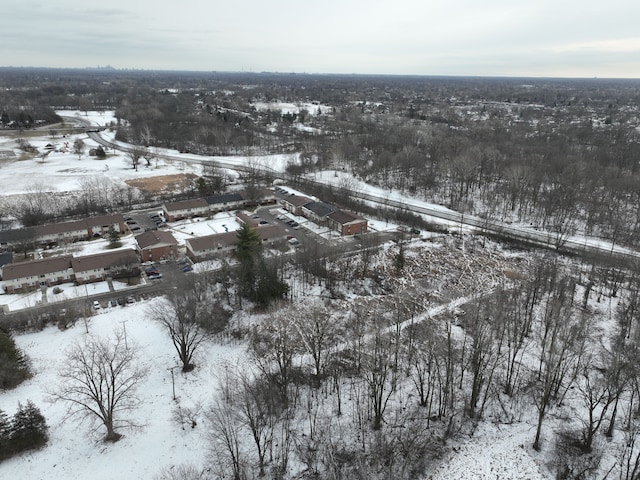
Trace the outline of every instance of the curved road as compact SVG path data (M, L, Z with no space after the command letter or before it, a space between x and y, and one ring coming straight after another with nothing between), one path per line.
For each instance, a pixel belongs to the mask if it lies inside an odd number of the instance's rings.
M561 232L556 233L507 224L450 210L437 205L433 205L408 197L398 200L366 190L353 190L350 195L365 201L389 207L407 209L412 212L452 222L461 227L473 228L483 233L565 253L594 256L605 260L626 263L640 259L640 252L615 245L609 242L583 237L571 236ZM223 157L204 157L191 154L182 154L165 150L161 151L156 149L155 154L160 158L196 164L213 164L218 167L240 171L258 170L269 173L286 181L289 177L285 172L277 171L262 165L245 165L240 159L233 161ZM141 147L103 139L99 132L87 132L91 139L104 146L127 153ZM319 184L323 182L307 180Z

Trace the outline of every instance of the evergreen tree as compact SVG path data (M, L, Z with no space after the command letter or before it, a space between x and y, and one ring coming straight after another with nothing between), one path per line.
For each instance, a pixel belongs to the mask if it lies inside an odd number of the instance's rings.
M38 448L45 444L48 439L46 420L39 410L29 399L25 405L20 404L18 410L13 417L11 429L11 450L15 453L26 450Z
M12 427L11 422L8 416L4 411L0 409L0 460L6 458L10 455L9 451Z
M9 332L0 327L0 389L6 389L15 387L24 380L29 377L29 372L28 363L24 355L17 347L13 338Z
M265 307L269 305L272 300L283 299L287 294L289 290L289 286L285 282L278 278L277 270L269 266L262 262L260 275L257 282L254 299L260 307Z
M237 255L240 262L239 283L240 294L250 298L254 297L256 282L256 275L255 268L258 259L262 251L262 243L257 229L252 227L245 223L241 227L237 232L238 243L237 246Z
M109 244L109 248L117 248L121 246L122 244L120 241L120 237L118 232L112 225L109 229L108 234Z

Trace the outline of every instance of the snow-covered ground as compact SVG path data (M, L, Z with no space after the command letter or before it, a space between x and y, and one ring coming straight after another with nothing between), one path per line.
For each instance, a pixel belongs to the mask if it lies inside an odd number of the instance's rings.
M19 404L30 400L40 408L48 423L50 439L46 447L39 451L27 453L0 463L0 479L91 479L95 480L130 479L151 479L167 467L187 463L198 465L210 455L204 423L204 409L211 404L217 393L218 377L228 364L234 365L245 361L244 347L207 343L195 360L198 367L192 372L183 375L178 367L174 369L175 387L177 401L173 401L171 369L179 364L167 333L149 317L148 309L151 300L123 307L105 309L90 319L88 325L89 335L106 336L125 326L128 346L134 348L140 361L148 367L149 375L137 391L143 405L127 417L140 427L133 430L123 430L124 438L113 444L103 442L104 430L89 422L80 422L78 418L66 419L66 404L49 402L58 382L57 373L64 361L64 349L87 336L83 322L68 330L61 331L55 327L47 327L43 332L15 335L16 342L21 349L28 354L33 364L34 377L12 390L0 394L0 408L12 416ZM198 423L193 429L190 425L181 425L176 419L180 409L194 411L202 409L196 416Z
M128 306L103 309L89 321L89 334L106 335L125 325L129 343L137 345L141 360L149 366L150 375L140 390L144 405L131 417L141 428L124 432L126 436L115 444L103 444L101 429L93 430L90 424L65 419L64 405L49 403L50 393L57 383L56 372L64 360L64 348L87 335L82 323L64 332L50 326L42 332L16 335L17 344L33 361L34 377L15 389L0 395L0 408L11 415L19 403L30 399L41 409L50 427L50 441L45 448L0 463L0 478L50 479L67 478L110 478L152 478L165 467L189 462L202 467L211 455L202 417L194 429L176 423L177 408L190 409L206 408L215 399L217 381L227 366L246 362L245 348L240 346L208 344L195 360L199 368L185 376L175 370L176 403L172 398L171 369L178 363L166 333L150 319L148 305L158 300L149 300ZM480 424L471 438L452 440L460 443L426 477L434 480L457 479L542 479L551 477L538 466L542 455L530 449L535 427L533 419L508 425ZM83 177L101 175L116 181L174 173L199 172L200 166L189 162L161 161L159 167L131 169L130 162L123 154L117 153L102 161L87 157L78 160L77 155L68 153L51 154L42 162L38 159L0 163L0 187L5 194L22 193L38 178L46 178L47 185L60 192L79 189L79 182ZM238 225L232 214L222 213L210 220L193 219L171 225L171 231L181 244L188 238L236 229ZM385 195L395 200L435 206L363 184L342 172L328 171L317 174L317 178L342 186L347 185ZM255 160L275 170L283 170L292 159L290 154L257 159L242 157L215 157L231 164L239 165ZM74 255L96 253L104 248L103 239L72 246ZM29 306L38 302L38 294L22 299L0 296L0 303ZM369 220L372 230L393 230L398 226L378 220ZM64 295L87 295L85 288L64 285ZM88 117L96 126L110 123L109 117L89 113ZM44 138L30 141L39 148L60 141ZM321 229L300 218L302 225L317 234L324 234ZM105 283L88 286L97 293L107 287ZM133 236L126 236L123 248L131 247ZM198 156L184 155L185 160L201 160ZM63 114L85 117L84 112ZM0 149L7 149L8 142L0 142Z

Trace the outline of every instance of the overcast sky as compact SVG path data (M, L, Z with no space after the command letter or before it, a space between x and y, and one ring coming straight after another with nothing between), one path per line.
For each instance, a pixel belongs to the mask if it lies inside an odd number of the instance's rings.
M236 0L216 1L194 0L111 0L100 2L69 0L19 0L2 5L0 37L0 66L89 67L109 65L119 69L148 69L224 71L446 75L595 77L640 77L640 1L636 0L301 0Z

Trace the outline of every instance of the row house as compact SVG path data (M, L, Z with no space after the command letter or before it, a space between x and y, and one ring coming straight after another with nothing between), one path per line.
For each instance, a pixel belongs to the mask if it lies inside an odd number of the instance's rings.
M299 195L291 195L282 199L282 205L285 210L296 215L302 216L319 225L324 225L344 236L366 233L368 230L368 221L352 212L340 210L335 206L321 201L313 201L307 197Z
M213 214L224 211L227 211L243 207L246 203L244 197L239 193L224 193L226 194L215 195L206 197L205 199L208 205L208 213Z
M326 218L331 214L337 211L337 208L334 206L324 202L316 201L318 202L310 202L302 206L302 215L306 218L320 225L326 224Z
M254 218L245 212L239 210L239 211L236 212L236 218L239 223L248 225L251 227L258 227L260 224L258 219Z
M79 257L68 255L6 265L1 269L6 292L10 293L33 290L43 287L48 287L63 283L74 282L81 284L104 280L108 278L124 278L140 275L139 262L136 252L132 249L125 249Z
M260 205L268 205L276 203L277 199L273 190L269 189L259 189L250 193L245 191L241 193L245 200L245 206L252 207Z
M230 232L226 232L188 239L185 242L186 254L192 261L197 262L212 258L226 252L234 251L238 241L237 234L234 230Z
M108 234L111 228L120 234L126 233L126 225L122 214L113 214L90 217L75 221L41 225L34 227L36 240L39 244L50 244L62 242L71 242Z
M201 216L208 216L209 208L207 201L203 198L195 199L184 200L163 204L163 210L164 218L169 222Z
M305 196L295 195L291 195L282 199L282 205L284 209L291 213L295 215L302 216L302 207L312 201L311 199Z
M140 274L138 257L136 253L133 249L123 249L109 252L78 257L74 257L71 262L76 284L83 284L106 280L108 278L127 278L136 276Z
M7 293L13 293L22 290L34 290L46 286L46 287L72 281L74 277L71 264L72 254L63 256L5 265L2 269L2 277L5 284L5 289Z
M4 246L21 246L47 245L84 240L97 236L106 235L112 228L120 234L126 233L126 225L122 214L112 214L93 217L67 222L39 225L21 229L0 231L0 243Z
M127 233L127 228L122 214L112 214L110 215L105 215L85 218L85 220L89 236L104 235L108 234L112 227L118 234L123 234Z
M238 209L249 206L273 204L276 200L274 192L268 189L261 189L252 193L244 192L227 193L200 198L167 203L163 205L163 213L167 221L173 221L202 216L210 216L216 213Z
M215 257L219 255L235 251L238 243L237 231L230 231L186 240L186 253L189 258L195 262L201 261ZM267 225L256 228L264 245L273 245L284 241L286 237L286 232L280 225Z

